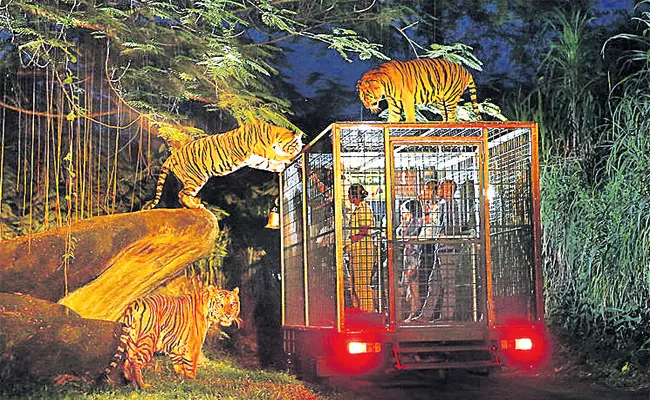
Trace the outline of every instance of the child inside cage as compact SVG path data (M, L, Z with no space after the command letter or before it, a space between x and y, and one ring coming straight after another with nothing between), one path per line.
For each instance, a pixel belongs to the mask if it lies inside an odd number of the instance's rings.
M453 245L435 242L425 245L423 253L423 273L428 273L427 286L427 292L419 315L410 319L411 322L432 322L440 319L447 320L453 320L455 308L456 285L455 278L456 250ZM423 228L423 238L428 239L438 239L443 235L450 235L458 228L457 219L458 212L454 197L457 187L456 183L452 180L446 179L440 183L436 180L430 180L425 183L423 192L420 197L424 205L425 213L425 228Z
M365 200L368 196L367 190L359 182L351 185L348 191L348 200L355 206L350 218L349 226L350 234L346 239L344 245L344 251L349 257L349 267L351 276L352 298L353 306L359 308L363 311L372 312L374 308L372 299L371 280L372 271L376 261L377 251L370 232L374 227L374 214Z
M411 199L403 203L400 207L400 224L396 230L396 234L398 239L404 240L403 249L403 259L401 283L406 286L406 298L410 306L410 313L404 322L410 322L411 319L415 317L420 307L419 284L419 270L421 246L413 242L419 235L423 226L422 215L422 206L419 200Z
M418 197L422 204L424 216L424 222L427 227L433 228L434 223L436 220L438 212L438 204L439 198L438 194L439 190L439 185L437 179L432 179L425 182L422 192L418 196Z

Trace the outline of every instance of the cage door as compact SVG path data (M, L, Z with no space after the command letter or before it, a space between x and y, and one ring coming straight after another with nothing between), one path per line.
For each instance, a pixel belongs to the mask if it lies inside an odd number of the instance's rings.
M396 319L398 324L463 324L486 323L485 278L485 267L481 253L481 218L480 185L481 169L480 154L482 147L480 143L466 144L425 144L420 140L414 143L400 142L392 145L393 164L392 191L392 237Z

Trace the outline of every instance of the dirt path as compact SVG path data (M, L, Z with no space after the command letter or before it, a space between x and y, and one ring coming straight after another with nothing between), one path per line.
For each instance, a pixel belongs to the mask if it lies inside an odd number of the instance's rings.
M394 377L389 380L356 382L347 388L350 398L376 400L395 400L399 399L420 400L430 399L443 400L506 400L510 399L523 400L610 400L650 400L650 389L633 391L607 388L591 380L543 373L539 374L526 374L518 372L505 372L488 377L475 375L462 371L457 371L448 374L445 380L441 380L436 374L406 374Z

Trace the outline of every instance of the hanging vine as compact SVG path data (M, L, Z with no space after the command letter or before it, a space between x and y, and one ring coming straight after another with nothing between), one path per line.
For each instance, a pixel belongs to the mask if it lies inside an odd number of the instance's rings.
M322 42L349 61L349 54L358 54L360 58L383 57L377 44L368 42L351 29L333 27L313 21L329 18L334 11L344 21L351 16L374 15L375 2L359 7L351 1L345 10L330 6L336 3L289 2L284 9L269 1L193 2L190 7L183 2L77 1L7 2L0 7L1 51L6 51L0 62L4 92L2 99L2 151L0 155L0 240L55 227L68 227L80 219L138 209L153 191L152 164L158 148L173 149L204 134L208 127L223 131L241 123L259 119L298 130L286 117L291 114L289 102L275 95L274 75L280 75L271 62L281 48L276 44L293 36ZM67 294L67 276L74 259L75 239L68 233L62 267ZM211 120L195 113L199 128L182 116L189 110L195 111L198 102L206 114L217 111ZM209 263L217 266L219 257L214 254ZM5 131L16 132L5 137Z

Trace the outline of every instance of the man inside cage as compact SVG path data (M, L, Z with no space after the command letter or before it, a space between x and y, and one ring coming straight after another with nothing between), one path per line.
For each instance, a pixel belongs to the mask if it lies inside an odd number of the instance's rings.
M359 182L351 185L348 191L348 200L355 206L350 218L349 227L350 233L344 244L344 250L349 256L349 264L351 276L352 298L353 306L370 313L374 310L371 286L371 279L372 271L376 261L377 251L371 234L374 227L374 214L365 200L368 196L367 190Z
M412 322L432 322L438 320L454 320L456 297L456 275L455 266L457 262L457 252L453 245L440 240L436 240L425 245L422 258L423 273L428 272L427 287L427 293L419 315L411 319ZM425 227L422 234L425 239L439 239L443 236L451 235L459 229L458 218L458 209L454 195L458 185L452 180L446 179L439 183L437 180L430 180L425 183L423 192L420 197L423 204L424 212Z
M409 314L405 321L408 322L417 315L420 308L419 273L421 246L413 242L420 234L423 225L422 214L422 206L419 200L412 199L404 202L400 207L400 224L396 231L397 238L404 241L403 246L402 271L401 282L406 288L405 296L410 306Z
M331 164L323 167L322 179L312 170L308 177L320 194L316 199L315 212L319 215L316 221L322 225L318 231L316 242L318 249L323 250L326 256L332 252L331 247L334 243L334 219L333 188L333 172Z

